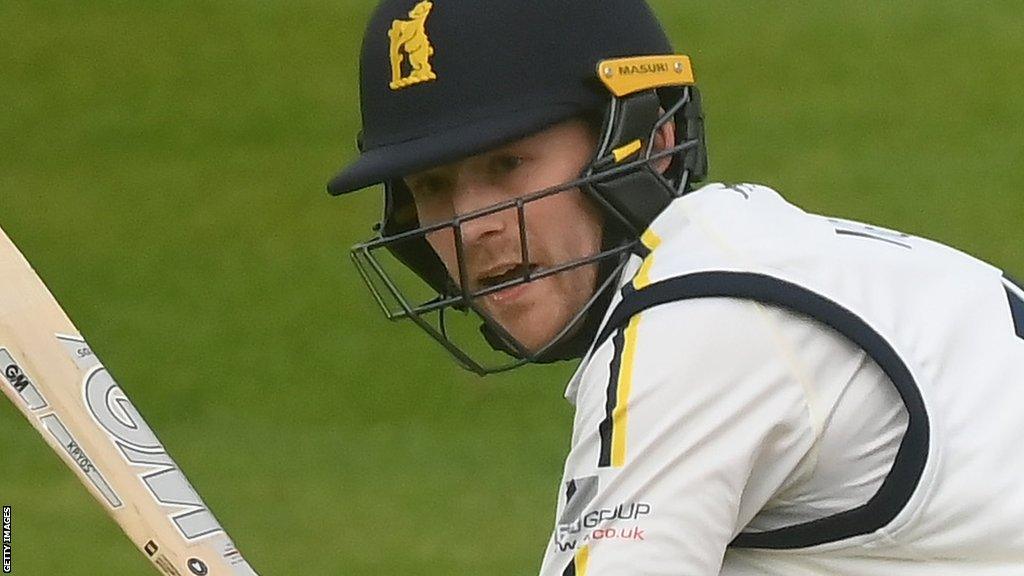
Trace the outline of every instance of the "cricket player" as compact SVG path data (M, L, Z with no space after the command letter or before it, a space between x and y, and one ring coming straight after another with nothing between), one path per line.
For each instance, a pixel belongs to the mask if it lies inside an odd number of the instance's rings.
M576 408L572 438L542 576L864 575L1024 575L1024 292L999 269L939 243L860 223L806 213L763 185L708 184L702 106L691 60L674 50L650 8L641 0L562 0L542 3L498 0L384 0L371 18L361 54L362 155L329 183L336 196L383 183L385 211L377 237L352 252L365 279L391 317L415 321L467 368L483 374L533 362L580 360L565 396ZM480 338L509 361L492 364L454 336L453 324L473 318ZM402 291L410 277L430 289L427 294ZM412 274L387 267L390 258Z

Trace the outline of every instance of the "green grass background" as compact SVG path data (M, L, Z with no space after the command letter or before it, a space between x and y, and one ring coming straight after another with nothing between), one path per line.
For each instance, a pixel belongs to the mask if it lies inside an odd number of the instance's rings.
M353 152L358 120L356 52L371 2L294 0L5 0L0 3L0 224L15 239L147 418L257 570L265 574L526 574L536 572L549 530L572 418L561 391L572 366L528 369L484 380L462 372L412 327L385 323L347 262L347 246L367 237L380 208L377 192L334 201L323 192L324 182ZM659 0L654 2L680 48L694 57L706 101L714 179L768 183L808 210L860 219L942 240L1024 275L1024 165L1024 15L1017 1L796 2ZM14 506L15 575L155 574L13 407L0 401L0 502Z

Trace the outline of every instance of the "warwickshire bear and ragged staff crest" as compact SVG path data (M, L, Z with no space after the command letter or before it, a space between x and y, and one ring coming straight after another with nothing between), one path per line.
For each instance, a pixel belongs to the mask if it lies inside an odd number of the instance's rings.
M426 32L426 21L433 7L433 2L425 0L415 6L409 13L410 20L395 20L389 32L391 47L392 80L390 86L394 91L424 82L435 80L437 77L429 63L434 51ZM403 77L406 56L408 56L408 66L410 73Z

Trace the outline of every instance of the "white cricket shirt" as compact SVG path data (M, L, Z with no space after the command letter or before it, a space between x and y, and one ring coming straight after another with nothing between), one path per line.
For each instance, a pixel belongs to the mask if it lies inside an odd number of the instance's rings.
M556 523L543 563L542 576L815 575L1024 574L1024 411L1024 294L995 268L940 244L871 226L805 213L765 187L711 185L673 202L643 236L648 253L631 261L597 342L570 383L566 396L576 407L573 436L558 500Z

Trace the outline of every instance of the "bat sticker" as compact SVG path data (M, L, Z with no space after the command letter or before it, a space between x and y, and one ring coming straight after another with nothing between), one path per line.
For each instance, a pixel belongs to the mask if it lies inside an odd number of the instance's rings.
M0 372L9 386L14 390L30 410L37 411L45 408L48 404L38 389L25 372L15 361L6 348L0 348Z
M116 509L122 506L122 502L99 471L94 466L88 456L55 414L49 414L39 419L43 425L57 441L58 443L103 496L111 507Z
M106 433L128 463L145 469L138 476L157 503L169 509L166 515L184 538L190 541L224 531L213 515L136 408L82 338L64 335L56 335L80 369L88 371L83 384L84 401L92 418Z

